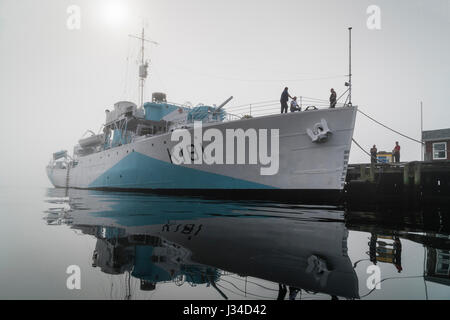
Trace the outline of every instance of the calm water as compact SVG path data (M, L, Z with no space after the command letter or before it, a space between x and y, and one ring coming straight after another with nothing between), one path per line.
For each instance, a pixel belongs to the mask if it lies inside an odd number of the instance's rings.
M56 189L37 189L1 188L0 199L2 221L0 225L0 299L278 299L450 299L450 262L449 210L427 209L416 213L398 210L372 212L341 210L336 208L307 206L276 203L216 201L203 199ZM78 274L67 274L68 266L79 266L80 289L68 290L67 280ZM371 289L378 283L380 288Z

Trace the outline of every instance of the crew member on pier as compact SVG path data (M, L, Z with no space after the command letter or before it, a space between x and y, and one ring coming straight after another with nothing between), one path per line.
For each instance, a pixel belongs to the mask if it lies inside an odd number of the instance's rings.
M374 146L370 149L371 161L371 163L377 163L377 150L376 145L372 145Z
M394 157L395 163L399 163L400 161L400 146L398 141L397 141L393 151L393 155Z

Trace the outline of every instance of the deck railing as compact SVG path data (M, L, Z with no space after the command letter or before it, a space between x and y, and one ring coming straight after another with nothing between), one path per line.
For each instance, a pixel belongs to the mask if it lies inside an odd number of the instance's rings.
M247 116L255 117L268 115L280 113L281 109L280 100L269 100L255 103L251 103L235 106L224 107L228 113L231 113L240 118ZM318 109L322 109L329 108L330 104L328 100L299 96L301 97L297 97L297 103L303 112L309 107L314 107ZM337 103L336 108L345 106L345 103ZM288 112L290 112L290 105L288 102Z

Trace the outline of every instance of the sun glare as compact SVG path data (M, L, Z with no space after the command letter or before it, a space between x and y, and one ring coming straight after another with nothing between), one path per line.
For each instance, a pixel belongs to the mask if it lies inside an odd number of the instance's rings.
M126 5L123 1L112 0L108 0L102 5L101 10L102 19L107 26L115 27L122 26L124 22L125 22L127 18L128 12Z

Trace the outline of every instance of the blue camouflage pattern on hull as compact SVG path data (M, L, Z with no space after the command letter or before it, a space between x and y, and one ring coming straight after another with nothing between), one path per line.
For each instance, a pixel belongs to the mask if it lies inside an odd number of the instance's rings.
M277 189L274 187L217 174L202 171L177 165L152 158L137 152L133 152L104 173L88 186L91 188L116 188L139 189Z

